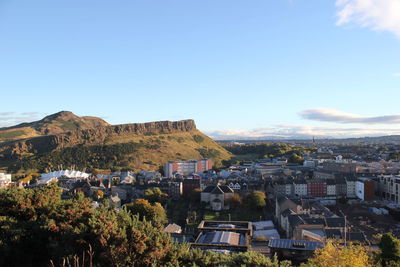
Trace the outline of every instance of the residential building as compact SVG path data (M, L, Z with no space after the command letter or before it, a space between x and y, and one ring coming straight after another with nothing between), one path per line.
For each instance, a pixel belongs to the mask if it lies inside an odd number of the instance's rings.
M184 176L188 176L194 174L192 173L203 172L212 169L212 161L209 159L201 159L199 160L193 160L175 161L171 161L166 163L164 168L165 176L169 178L174 177L175 174L179 174Z
M184 179L182 182L182 193L184 196L188 196L189 195L196 189L200 189L200 184L201 180L199 179Z
M307 181L308 185L307 190L308 188L308 195L310 196L317 197L326 196L327 194L327 185L326 180L318 179L312 179Z
M270 255L276 255L280 258L285 258L283 259L292 260L298 262L306 261L310 257L312 256L315 250L325 247L323 242L313 241L298 240L284 239L273 239L269 241L268 246L270 249Z
M336 184L335 180L331 179L327 179L329 180L326 180L327 196L336 196Z
M304 179L296 179L293 183L293 191L294 195L299 196L306 196L308 194L307 185L308 187L306 180Z
M346 179L343 177L337 177L335 178L336 188L336 196L339 197L346 197L347 192L347 188Z
M375 199L375 194L376 182L373 180L369 178L363 178L358 178L356 182L356 197L362 200L371 200Z
M229 208L229 206L227 202L233 197L234 191L228 186L222 186L219 185L215 186L209 186L204 189L201 193L201 202L204 202L208 204L210 209L217 211L230 209Z
M398 175L381 175L383 176L379 176L378 184L378 188L379 196L383 198L381 199L388 200L397 204L400 204L400 176Z
M200 233L195 242L191 244L191 247L198 248L204 250L216 250L222 252L228 253L237 252L245 252L249 250L250 244L250 239L253 233L252 226L251 222L233 221L203 221L199 224L198 229Z
M346 180L346 189L347 187L346 194L347 198L356 198L356 185L357 179L353 177L347 177Z

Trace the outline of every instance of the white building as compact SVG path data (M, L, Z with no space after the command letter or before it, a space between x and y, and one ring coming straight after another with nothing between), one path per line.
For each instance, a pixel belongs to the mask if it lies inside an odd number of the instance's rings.
M11 183L11 174L1 173L0 174L0 188L5 187L9 184Z
M298 180L293 183L294 194L298 196L306 196L308 193L307 188L307 184L305 180Z
M174 177L174 174L178 174L187 176L192 174L194 173L203 172L212 169L212 163L210 159L203 159L199 160L193 160L175 161L171 161L166 163L164 167L165 176L169 178Z
M63 177L71 179L88 179L90 176L90 174L78 171L72 170L59 170L61 171L56 171L48 173L42 174L38 182L38 184L48 184L52 182L52 181L56 181L60 178L64 178Z
M364 194L365 196L364 188L365 190L364 185L364 183L362 181L358 180L356 182L356 194L357 198L362 199L360 200L364 200Z
M356 179L351 178L347 178L346 181L347 192L346 193L347 198L355 198L356 196Z
M317 165L315 160L304 160L303 165L304 167L315 168L316 166Z
M381 175L383 176L379 176L378 186L378 190L380 197L381 197L385 200L387 200L393 202L397 204L400 204L400 175Z
M327 180L327 195L330 196L335 196L336 194L336 185L335 181Z
M230 188L234 190L240 190L241 189L241 185L240 184L236 182L235 184L231 182L229 185Z

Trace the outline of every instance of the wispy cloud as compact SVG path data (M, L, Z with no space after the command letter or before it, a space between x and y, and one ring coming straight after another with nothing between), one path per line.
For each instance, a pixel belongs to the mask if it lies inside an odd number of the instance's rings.
M354 24L359 26L373 29L373 30L390 32L394 34L400 39L400 0L336 0L336 6L338 7L337 18L337 25Z
M393 76L398 77L400 77L400 72L396 72L398 73L393 73Z
M43 114L39 112L24 112L20 113L14 112L0 112L0 127L7 127L19 124L25 122L29 122L34 121L39 119Z
M269 128L261 128L249 130L224 130L205 132L214 139L257 139L271 140L276 139L311 139L312 137L323 138L349 138L354 137L377 136L396 135L400 134L400 129L391 129L357 128L320 127L318 126L292 125L288 124L282 124L278 125L275 125Z
M391 115L375 116L369 117L352 114L339 111L334 109L320 108L314 109L308 109L303 111L299 113L301 117L311 120L327 122L344 123L348 124L352 123L363 124L385 124L400 123L400 114Z

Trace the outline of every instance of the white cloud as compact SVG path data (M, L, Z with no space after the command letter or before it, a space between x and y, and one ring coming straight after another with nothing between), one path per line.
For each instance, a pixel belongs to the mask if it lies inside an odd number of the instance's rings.
M223 130L207 132L205 133L215 139L258 139L262 140L287 139L310 139L314 137L321 138L349 138L356 137L375 136L400 135L400 128L379 129L373 128L349 128L327 127L300 125L281 124L279 125L275 125L270 128L261 128L249 130Z
M7 127L16 125L25 122L29 122L37 120L42 113L38 112L25 112L21 113L11 112L0 112L0 127Z
M337 18L338 16L337 25L341 25L353 23L362 27L370 28L374 30L391 32L400 38L400 0L336 0L336 6L338 7Z
M393 73L393 76L398 77L400 77L400 72L396 73Z
M328 122L343 123L348 124L352 123L363 124L387 124L400 123L400 114L377 116L368 117L342 112L334 109L320 108L314 109L308 109L303 111L299 113L303 118L311 120Z

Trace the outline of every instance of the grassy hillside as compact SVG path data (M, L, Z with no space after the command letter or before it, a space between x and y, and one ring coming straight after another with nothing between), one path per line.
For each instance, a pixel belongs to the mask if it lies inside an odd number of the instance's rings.
M41 172L50 169L54 169L60 166L66 167L74 165L79 168L114 169L153 170L159 170L162 165L169 160L186 159L211 158L215 166L219 166L222 160L227 160L231 158L231 154L198 130L187 132L179 132L171 134L137 135L126 136L109 139L103 145L89 146L77 146L47 153L26 157L11 164L10 169L14 172L23 169L33 169Z
M53 134L65 133L66 132L92 128L102 126L108 126L109 124L103 120L99 118L93 117L81 117L77 116L71 112L66 111L62 111L57 113L50 115L38 121L27 123L23 123L12 127L0 128L0 142L11 141L21 139L31 138L39 136L43 136Z
M197 130L193 120L188 120L173 122L167 121L132 124L111 125L99 118L93 117L79 117L70 112L63 111L46 117L41 120L0 129L0 167L8 167L11 172L18 173L25 170L43 172L50 169L65 168L72 166L79 168L95 169L120 169L147 170L159 170L168 160L187 159L212 158L215 166L220 166L222 161L230 159L231 154L207 136Z

